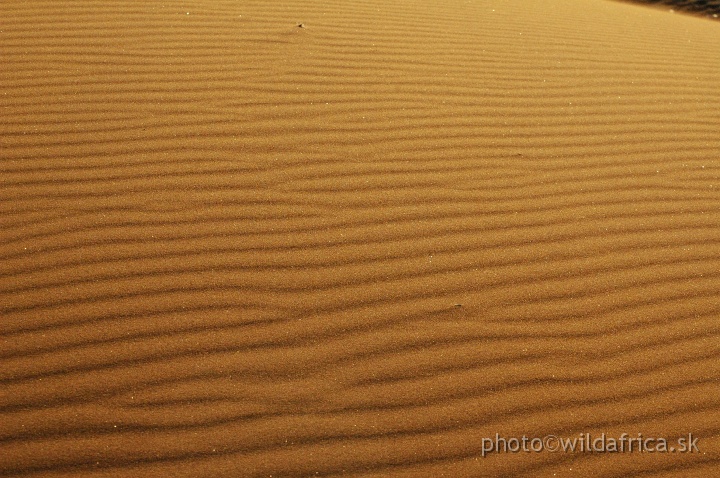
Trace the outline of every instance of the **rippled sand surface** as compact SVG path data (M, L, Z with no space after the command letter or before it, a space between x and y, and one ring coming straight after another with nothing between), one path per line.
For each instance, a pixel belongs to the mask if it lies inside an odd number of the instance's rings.
M610 0L399 1L354 0L34 1L3 0L0 8L0 476L97 477L344 476L711 477L720 465L720 22ZM482 439L496 435L578 437L581 433L659 437L698 436L698 453L482 453Z

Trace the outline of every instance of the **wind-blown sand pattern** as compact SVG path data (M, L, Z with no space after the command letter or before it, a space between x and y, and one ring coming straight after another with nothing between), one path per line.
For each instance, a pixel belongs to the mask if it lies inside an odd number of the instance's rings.
M720 55L718 23L620 2L594 0L420 1L219 0L171 1L4 1L0 3L1 109L0 476L543 476L710 476L720 468ZM699 438L699 454L522 453L481 455L482 437L624 433L673 438L691 433Z

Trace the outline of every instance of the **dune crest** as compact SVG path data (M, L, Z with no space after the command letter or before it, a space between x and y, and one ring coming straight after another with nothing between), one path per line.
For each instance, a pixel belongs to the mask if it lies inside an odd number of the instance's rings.
M685 12L701 16L712 19L720 19L720 0L623 0L630 1L642 4L665 8L673 12Z

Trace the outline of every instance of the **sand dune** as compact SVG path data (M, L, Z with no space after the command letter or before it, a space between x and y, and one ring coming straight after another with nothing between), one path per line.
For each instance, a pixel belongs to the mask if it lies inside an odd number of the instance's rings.
M402 1L36 1L5 0L1 3L0 236L0 476L609 476L712 476L720 466L720 31L719 23L610 0ZM495 453L480 457L483 437L506 436L638 435L675 438L690 433L699 438L699 453Z

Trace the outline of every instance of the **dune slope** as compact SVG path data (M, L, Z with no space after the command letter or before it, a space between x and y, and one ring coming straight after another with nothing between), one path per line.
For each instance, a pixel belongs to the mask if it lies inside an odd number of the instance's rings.
M597 0L237 1L4 1L0 3L0 111L0 476L490 476L707 476L720 465L720 160L720 30L717 23L623 3ZM506 453L481 456L482 438L514 437L641 434L672 439L691 433L700 439L698 454Z

